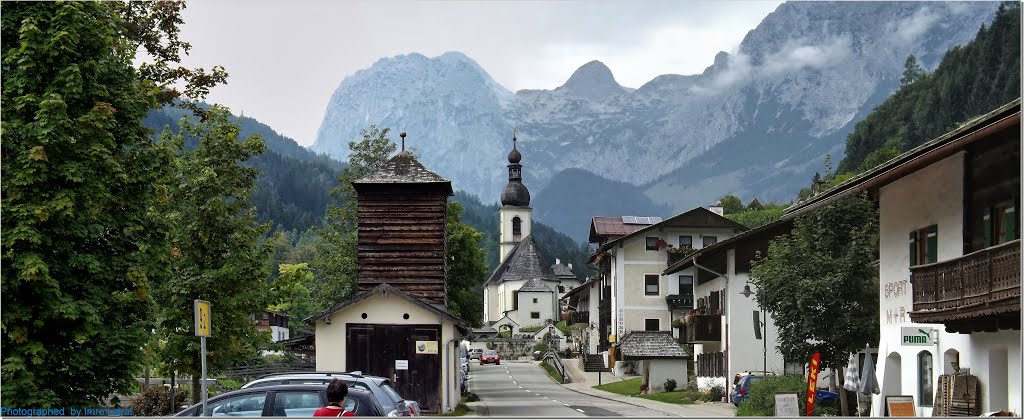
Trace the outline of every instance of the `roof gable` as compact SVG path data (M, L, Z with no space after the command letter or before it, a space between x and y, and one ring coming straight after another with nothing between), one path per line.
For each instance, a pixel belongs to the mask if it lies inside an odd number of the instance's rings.
M408 151L402 151L383 164L375 171L352 182L355 187L364 184L398 184L403 183L426 184L442 184L448 191L448 195L452 194L451 182L430 171L425 167Z
M537 279L531 279L521 287L518 291L521 292L553 292L544 282L543 280Z
M619 346L621 353L624 357L640 359L659 358L684 358L689 356L683 348L678 345L673 337L671 332L667 331L634 331L622 338Z
M589 243L599 243L602 239L607 239L608 236L618 236L627 235L650 225L650 223L635 223L629 224L625 223L622 217L594 216L591 221Z
M561 280L579 280L579 278L566 266L562 264L554 264L551 268L556 277Z
M603 244L597 251L600 252L609 249L615 244L641 235L657 228L718 228L733 229L737 231L745 231L750 229L745 226L713 212L703 207L697 207L686 212L677 215L658 223L647 226L634 232Z
M495 270L484 285L515 280L522 280L527 281L535 279L557 281L557 277L550 267L543 262L543 255L537 246L531 234L525 238L510 251L508 256Z
M423 308L443 318L451 321L463 329L468 328L468 323L438 308L385 283L377 286L370 290L360 293L325 310L304 320L308 324L315 324L316 321L326 318L334 313L354 305L373 296L386 293L397 296L413 304Z

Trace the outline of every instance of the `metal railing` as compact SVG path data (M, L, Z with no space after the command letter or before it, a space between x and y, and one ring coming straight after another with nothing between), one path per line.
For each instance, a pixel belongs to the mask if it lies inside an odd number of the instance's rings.
M564 366L561 360L556 351L549 346L542 357L542 361L551 361L552 365L561 376L563 385L564 384L569 382L567 374Z

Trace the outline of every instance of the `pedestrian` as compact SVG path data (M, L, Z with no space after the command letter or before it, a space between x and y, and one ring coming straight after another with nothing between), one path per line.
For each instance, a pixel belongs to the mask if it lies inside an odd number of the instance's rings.
M355 416L355 413L345 410L344 403L348 392L348 388L345 382L339 379L335 378L329 384L326 391L326 395L329 402L327 406L316 410L313 415L315 417L332 417Z

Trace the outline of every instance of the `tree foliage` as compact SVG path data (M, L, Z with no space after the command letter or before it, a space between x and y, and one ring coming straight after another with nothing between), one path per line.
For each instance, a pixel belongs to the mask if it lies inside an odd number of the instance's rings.
M719 203L723 208L724 214L730 214L739 212L744 209L742 202L739 197L730 194L723 196L719 199Z
M448 295L448 312L468 322L475 327L480 327L483 311L483 303L481 287L487 273L485 253L482 247L483 234L471 227L461 222L463 208L461 204L453 201L447 204L445 225L446 231L447 272L446 287Z
M796 219L792 232L773 239L766 255L758 259L751 271L751 282L757 286L757 301L772 315L779 330L779 350L787 360L808 360L814 352L820 352L822 364L827 367L844 367L850 353L863 349L868 343L877 343L879 333L877 271L872 265L876 258L878 224L877 213L873 202L862 194L843 199Z
M330 190L334 202L328 206L323 225L316 230L318 235L317 250L313 263L315 281L312 293L313 300L318 307L326 308L353 295L356 289L357 259L357 236L358 218L356 194L352 182L371 173L387 161L396 148L395 144L388 138L389 128L380 128L373 124L369 129L361 130L362 140L349 142L350 154L348 167L344 168L338 178L339 184Z
M194 401L199 399L201 369L199 340L193 335L193 300L201 299L211 302L212 336L207 339L207 366L210 374L216 374L236 361L251 358L268 343L268 337L257 332L250 316L264 312L270 303L269 268L266 263L270 259L272 247L260 240L269 227L255 223L255 211L249 200L258 171L240 164L265 150L265 143L256 135L239 142L239 128L228 120L229 111L216 105L206 112L205 121L199 123L183 119L184 132L174 136L175 145L182 149L185 135L200 139L197 149L180 152L177 158L175 184L171 190L168 219L171 226L170 279L154 291L158 303L157 332L161 341L157 358L165 368L192 375ZM169 131L163 136L167 142L172 138Z
M3 4L2 24L3 84L2 160L3 280L2 395L7 406L51 406L96 405L113 393L128 393L144 357L141 349L151 327L151 285L159 284L167 254L166 227L155 210L167 197L166 180L171 168L172 150L152 142L141 121L148 109L172 100L176 93L168 88L182 82L188 87L184 93L198 97L222 79L223 72L209 73L177 67L175 71L165 71L188 47L176 37L183 2L12 2ZM137 51L146 51L155 62L136 70L132 64Z
M901 153L939 136L977 115L981 115L1020 97L1021 51L1021 13L1019 3L1005 2L999 8L990 26L983 25L970 43L950 48L932 74L918 74L916 70L907 69L913 77L903 76L906 81L895 93L856 125L846 141L846 157L839 166L839 172L850 172L871 167L865 162L870 158L875 162L884 162L883 156L869 156L878 149L891 149L882 153L889 155L893 151ZM909 56L907 64L917 64Z
M313 282L313 275L307 263L287 264L279 264L279 274L274 283L272 301L277 303L270 306L271 310L282 312L289 316L291 321L289 325L291 336L295 337L313 333L312 328L301 321L315 313L317 309L313 304L310 289Z

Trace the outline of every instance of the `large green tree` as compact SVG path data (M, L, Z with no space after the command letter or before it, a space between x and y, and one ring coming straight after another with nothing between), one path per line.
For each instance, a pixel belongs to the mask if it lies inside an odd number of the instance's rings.
M267 309L270 302L269 265L272 249L271 244L260 240L270 226L255 223L255 210L249 201L259 169L242 166L242 162L265 151L265 143L255 134L239 142L239 128L228 120L229 112L221 107L215 106L206 112L206 117L201 123L185 119L182 123L184 130L174 137L175 146L182 149L185 135L199 139L199 146L192 150L178 152L175 183L171 189L169 219L171 227L170 278L154 291L159 308L157 330L160 341L158 359L165 368L192 375L194 402L200 398L200 341L193 333L193 300L202 299L211 303L212 334L207 343L207 370L213 374L236 362L254 357L269 341L269 337L258 333L250 317ZM172 137L169 130L164 133L165 142Z
M355 290L357 267L357 238L358 216L355 191L352 182L374 171L387 161L396 148L395 144L388 138L389 128L382 128L372 125L369 129L361 131L362 140L349 142L350 154L348 167L344 168L338 178L339 184L329 192L335 201L327 209L323 225L318 230L317 252L312 265L315 277L312 293L313 301L321 308L326 308L354 294Z
M758 287L757 301L770 313L779 329L778 348L787 360L808 360L814 352L820 352L823 366L835 368L845 367L849 354L863 349L868 343L877 343L879 332L877 270L871 263L876 260L878 221L874 203L862 194L840 200L796 219L792 233L771 240L767 254L757 261L751 271L751 282Z
M180 95L199 97L225 76L220 68L210 73L174 65L189 46L177 37L183 2L4 2L0 19L3 69L2 104L2 293L4 300L2 319L2 396L7 406L61 406L98 404L113 393L127 393L134 385L134 377L141 369L145 341L151 326L150 285L159 282L167 252L166 227L154 209L167 199L166 183L171 166L172 150L152 142L141 122L148 109L167 103ZM140 70L131 65L138 51L145 51L152 60ZM180 82L186 89L180 93L170 88Z
M483 234L462 222L463 205L457 202L449 202L446 211L446 251L448 255L446 287L448 298L448 312L468 322L475 327L480 327L483 311L483 303L481 286L487 274L486 254L483 248Z

